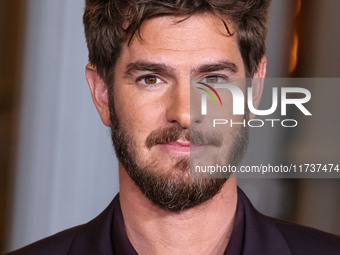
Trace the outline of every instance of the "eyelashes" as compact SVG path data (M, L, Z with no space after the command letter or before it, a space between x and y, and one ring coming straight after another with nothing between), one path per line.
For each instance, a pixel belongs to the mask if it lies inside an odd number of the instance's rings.
M208 84L223 84L227 82L228 82L229 78L229 77L218 75L211 75L207 76L200 81Z
M146 74L148 75L143 75L138 77L135 81L138 86L142 88L151 89L155 89L168 83L165 80L161 78L157 75L151 74ZM219 75L215 74L217 75L208 75L203 78L200 79L200 81L209 84L223 84L228 82L229 78L229 77L223 75Z
M136 80L137 85L144 88L156 88L163 84L166 84L166 82L164 81L156 75L145 75L138 77Z

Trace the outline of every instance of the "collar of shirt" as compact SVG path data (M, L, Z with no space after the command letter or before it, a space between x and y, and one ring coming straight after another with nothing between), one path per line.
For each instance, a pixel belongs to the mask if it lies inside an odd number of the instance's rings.
M138 255L138 254L133 247L130 242L127 236L125 229L124 222L119 200L119 194L114 203L115 203L113 216L113 220L112 235L111 233L112 240L113 254L118 255ZM238 255L242 253L243 242L244 230L244 207L238 196L238 199L236 213L235 217L234 228L224 255Z

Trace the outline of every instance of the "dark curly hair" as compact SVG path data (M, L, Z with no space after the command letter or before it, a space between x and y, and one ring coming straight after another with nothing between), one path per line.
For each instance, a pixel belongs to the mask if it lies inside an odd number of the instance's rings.
M248 76L253 76L256 71L261 59L265 53L265 43L267 32L268 11L271 0L86 0L86 4L83 19L87 44L89 52L89 61L96 66L97 71L107 84L111 82L113 75L112 71L119 56L122 43L129 42L138 30L143 21L154 17L167 15L189 17L197 13L210 12L219 17L224 24L229 35L236 35L239 47L245 67ZM231 33L225 20L226 17L230 19L235 29L234 33ZM123 28L123 24L129 25Z

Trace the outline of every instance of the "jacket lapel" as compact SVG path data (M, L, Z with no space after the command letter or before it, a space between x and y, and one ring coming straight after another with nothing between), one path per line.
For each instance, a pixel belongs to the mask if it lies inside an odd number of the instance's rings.
M269 254L282 255L291 255L292 253L284 237L270 218L259 213L252 205L246 196L241 189L238 189L238 193L239 199L243 204L244 208L244 230L243 251L242 255L265 255Z
M67 254L72 255L80 255L78 254L87 255L112 255L113 253L111 238L112 234L111 233L114 208L118 200L118 194L108 207L97 217L93 220L83 226L82 230L76 233L69 250Z
M284 237L270 218L259 213L252 205L241 189L238 189L239 202L243 203L244 211L244 223L243 246L242 255L264 255L268 254L283 255L291 255L292 253ZM85 255L91 255L95 254L100 255L112 255L113 251L111 239L112 233L113 216L115 205L118 200L118 196L116 196L109 206L96 218L83 226L82 231L76 233L69 250L67 254L72 255L80 254Z

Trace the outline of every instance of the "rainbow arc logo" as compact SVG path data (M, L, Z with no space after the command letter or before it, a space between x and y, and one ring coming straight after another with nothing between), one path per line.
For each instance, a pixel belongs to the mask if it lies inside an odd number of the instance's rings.
M216 90L210 85L207 84L202 82L197 82L197 83L206 87L210 89L217 97L222 107L222 102L220 97ZM207 93L213 100L216 105L217 105L217 103L212 93L208 90L204 88L198 87L196 87L196 88L201 90Z

